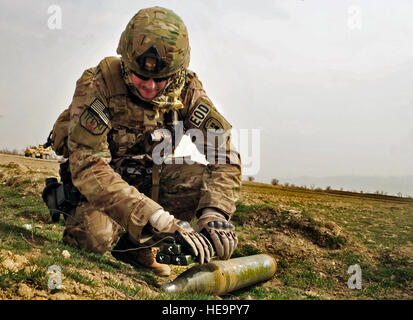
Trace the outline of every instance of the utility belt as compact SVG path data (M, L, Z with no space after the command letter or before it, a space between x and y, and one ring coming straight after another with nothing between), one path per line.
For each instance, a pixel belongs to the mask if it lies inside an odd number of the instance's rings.
M69 161L60 164L60 168L59 172L61 179L59 183L57 178L47 178L45 182L46 185L42 193L42 197L49 210L53 222L59 222L61 212L65 220L72 214L74 209L82 202L87 201L86 197L82 195L78 189L74 186L69 168ZM124 159L119 162L111 163L111 167L129 184L134 185L138 182L148 180L151 185L152 192L151 197L154 201L158 201L159 189L159 179L161 167L153 164L149 166L150 163L139 161L142 159Z
M120 164L113 162L110 164L113 169L116 173L120 174L122 178L128 181L145 177L152 175L153 167L151 164L142 163L142 161L133 159L124 159L120 161Z
M152 191L151 195L147 194L153 200L157 202L159 195L159 185L160 177L161 165L157 165L153 163L152 159L149 155L145 154L143 155L133 156L126 158L121 158L111 162L111 166L114 170L116 172L121 175L122 179L131 185L138 187L139 190L142 185L142 192L146 194L145 189L150 187Z

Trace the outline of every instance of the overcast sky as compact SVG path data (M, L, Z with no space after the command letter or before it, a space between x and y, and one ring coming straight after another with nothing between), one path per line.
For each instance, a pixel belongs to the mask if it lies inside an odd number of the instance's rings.
M78 1L18 0L0 0L0 148L23 149L28 145L43 143L59 114L70 104L77 80L85 69L97 65L102 58L115 55L120 35L131 17L141 8L159 5L172 9L183 18L188 28L192 52L190 68L198 74L208 94L216 106L236 129L260 130L259 170L255 180L268 182L274 177L360 175L367 176L404 176L413 174L413 2L408 0L389 1L381 0L346 1L342 0L268 0L246 1L242 0L116 1L100 0ZM51 16L47 9L58 4L62 13L62 29L50 29L47 24ZM253 155L247 150L242 150L244 160Z

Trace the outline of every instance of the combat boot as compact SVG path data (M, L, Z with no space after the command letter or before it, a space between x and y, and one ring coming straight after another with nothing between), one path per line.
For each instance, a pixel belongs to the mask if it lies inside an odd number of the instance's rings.
M165 264L160 264L156 261L151 249L151 248L138 247L130 240L128 234L124 234L120 239L116 245L111 252L112 256L118 260L129 264L137 268L144 268L148 269L154 273L159 276L170 276L171 270L169 266ZM128 250L128 251L122 252L122 250ZM137 249L135 250L129 250L127 249Z

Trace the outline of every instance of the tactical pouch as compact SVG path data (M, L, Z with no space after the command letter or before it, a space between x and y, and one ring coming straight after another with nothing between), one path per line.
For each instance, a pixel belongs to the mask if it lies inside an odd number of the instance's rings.
M57 223L60 219L60 214L63 213L65 220L71 213L71 211L77 207L81 201L85 201L86 199L73 184L71 180L71 175L68 169L69 164L68 161L60 165L60 174L62 183L59 183L56 178L47 178L45 182L46 185L42 193L42 197L48 208L53 222Z
M57 155L63 156L64 158L68 158L69 154L67 145L68 133L68 129L70 118L69 108L61 113L58 118L54 125L51 133L51 137L49 137L48 141Z

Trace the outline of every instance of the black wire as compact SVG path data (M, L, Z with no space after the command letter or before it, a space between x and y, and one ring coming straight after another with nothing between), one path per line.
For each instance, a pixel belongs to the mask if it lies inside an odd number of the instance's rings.
M144 249L151 248L162 242L167 239L174 241L174 237L170 236L166 236L161 239L157 241L153 244L148 246L144 246L133 248L121 250L111 250L111 252L123 252L136 251ZM82 222L78 220L72 215L60 210L56 209L49 209L50 212L57 212L62 214L68 217L70 217L76 222L80 224L82 224ZM87 226L83 226L89 231L89 234L93 236L97 243L102 246L102 244Z

